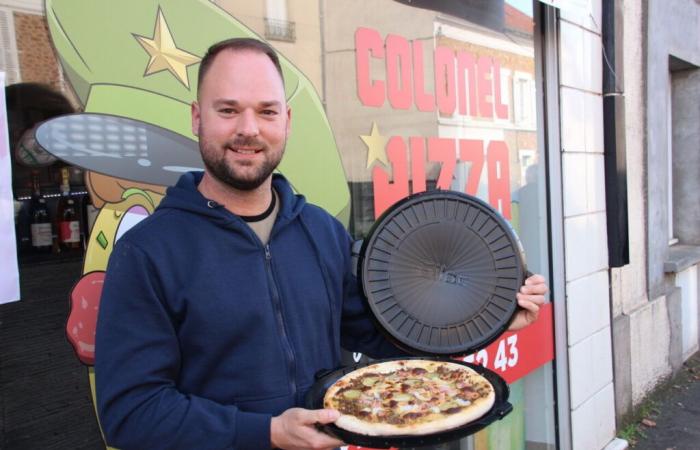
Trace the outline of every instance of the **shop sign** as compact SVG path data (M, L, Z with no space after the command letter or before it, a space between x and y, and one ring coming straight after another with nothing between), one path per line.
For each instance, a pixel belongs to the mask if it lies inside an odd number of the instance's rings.
M421 41L408 39L398 35L387 35L384 39L376 29L358 28L355 37L357 92L360 101L364 107L380 108L387 104L395 110L413 109L452 117L455 113L485 123L508 119L512 115L501 93L501 63L497 57L478 56L466 51L457 51L438 45L432 61L424 61ZM371 135L362 137L368 148L368 167L372 166L375 217L380 216L389 206L411 194L426 190L426 163L438 163L440 167L436 188L450 189L458 162L469 163L470 171L467 183L460 189L471 195L476 195L483 172L488 183L488 202L507 219L511 219L510 173L508 145L502 140L458 139L435 136L382 136L377 124L373 122ZM431 63L436 80L445 80L431 91L425 89L424 71ZM385 79L372 78L370 67L372 59L386 62Z
M450 120L456 116L471 129L509 130L520 129L525 134L535 134L532 130L514 122L513 102L508 100L510 93L503 89L508 86L504 78L515 72L514 61L519 56L497 48L484 48L479 52L475 46L454 49L437 40L433 58L424 58L423 43L397 34L383 35L373 28L359 27L355 33L355 57L357 97L364 108L426 112ZM418 136L391 135L386 129L382 135L383 124L372 121L370 134L361 137L367 147L367 168L371 170L374 199L374 213L376 218L392 205L410 194L425 191L427 187L427 164L437 163L436 188L453 190L457 165L461 163L469 167L464 184L455 188L470 195L483 196L485 200L508 220L512 220L511 175L511 153L508 142L498 134L474 133L474 137ZM554 359L552 307L551 303L543 305L538 321L521 330L505 333L487 347L460 359L482 365L494 371L509 383L513 383ZM431 72L440 83L425 82Z
M502 76L515 69L507 67L515 59L503 51L481 52L450 48L438 42L432 55L432 64L424 60L423 42L395 34L383 35L377 30L360 26L355 33L355 62L358 99L364 108L389 108L394 111L409 110L432 113L440 117L459 117L474 128L483 127L510 129L519 127L514 121L512 105L506 100L511 93L503 91ZM465 183L457 189L471 195L478 195L479 187L485 187L484 199L507 219L511 220L510 149L505 139L456 138L440 136L412 136L382 135L382 124L372 121L370 134L361 137L367 147L367 167L371 169L375 217L379 216L394 203L413 193L425 191L428 177L426 168L429 163L439 163L436 184L437 189L452 189L457 163L467 163L469 172ZM487 347L460 359L482 365L494 371L509 383L513 383L554 359L552 307L551 303L543 305L538 321L518 332L506 332ZM442 83L426 83L427 76ZM371 70L373 63L382 71ZM424 74L432 66L434 73Z

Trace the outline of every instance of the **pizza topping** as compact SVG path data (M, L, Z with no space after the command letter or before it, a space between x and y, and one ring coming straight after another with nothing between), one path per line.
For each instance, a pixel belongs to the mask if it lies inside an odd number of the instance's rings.
M413 397L411 394L403 393L398 393L393 396L393 399L399 402L407 402L413 399Z
M362 380L362 384L367 387L371 387L372 386L378 381L379 381L379 377L371 376L367 376Z
M464 400L460 398L456 398L455 401L458 405L463 406L467 406L472 403L471 402L467 400Z
M479 398L482 395L478 392L473 392L475 391L468 392L464 392L463 390L463 394L467 399L472 400Z
M356 390L348 390L344 392L343 391L343 396L348 399L355 399L359 398L362 394L360 391Z
M420 401L424 402L432 400L431 399L430 397L426 395L421 395L424 394L428 394L426 393L422 393L419 391L415 391L417 392L413 392L413 396Z
M414 404L403 404L405 405L400 405L398 409L400 413L403 413L415 410L418 407Z
M452 401L449 402L445 403L444 403L439 406L439 408L441 411L445 411L459 406L458 404Z
M342 414L361 418L362 422L368 424L389 424L400 429L411 426L452 416L473 407L474 402L489 396L492 403L493 389L489 383L470 369L452 363L428 362L423 361L423 366L415 367L402 361L393 364L393 371L368 370L357 376L338 381L339 388L326 406L339 410ZM381 364L368 366L373 369Z

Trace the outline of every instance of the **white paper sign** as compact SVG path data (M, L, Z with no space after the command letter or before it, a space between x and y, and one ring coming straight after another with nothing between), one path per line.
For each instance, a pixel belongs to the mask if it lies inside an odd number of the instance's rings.
M552 6L558 8L562 10L587 16L591 13L591 9L590 0L540 0L541 2Z
M14 216L14 205L12 189L12 179L8 129L5 93L5 73L0 71L0 206L0 304L20 300L19 283L19 274L17 261Z

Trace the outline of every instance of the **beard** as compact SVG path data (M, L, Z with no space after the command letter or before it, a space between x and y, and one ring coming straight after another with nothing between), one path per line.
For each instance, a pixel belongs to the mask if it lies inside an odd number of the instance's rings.
M221 182L237 190L244 191L252 191L261 186L270 176L280 163L283 154L286 141L282 143L282 149L278 153L271 151L268 145L253 138L236 138L223 144L220 148L217 144L205 141L200 143L200 151L205 166L212 175ZM265 157L261 165L251 174L245 174L241 168L227 162L225 156L228 148L237 146L250 147L260 147ZM253 164L245 164L249 167Z

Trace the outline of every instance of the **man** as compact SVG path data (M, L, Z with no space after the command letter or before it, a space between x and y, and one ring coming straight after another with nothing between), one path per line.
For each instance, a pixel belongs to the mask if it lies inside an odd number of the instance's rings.
M212 46L200 64L198 101L192 104L192 128L198 138L206 171L185 174L170 190L154 214L122 236L112 252L102 296L96 338L96 384L99 415L108 445L123 448L203 449L334 448L342 443L316 430L313 424L334 422L337 411L299 409L317 371L339 366L341 346L376 357L390 356L398 353L373 326L352 275L349 235L337 220L293 193L283 176L271 174L282 158L291 122L291 111L286 103L281 69L273 49L256 40L233 39ZM516 328L534 321L547 288L541 276L532 276L517 296L523 309L513 323Z

